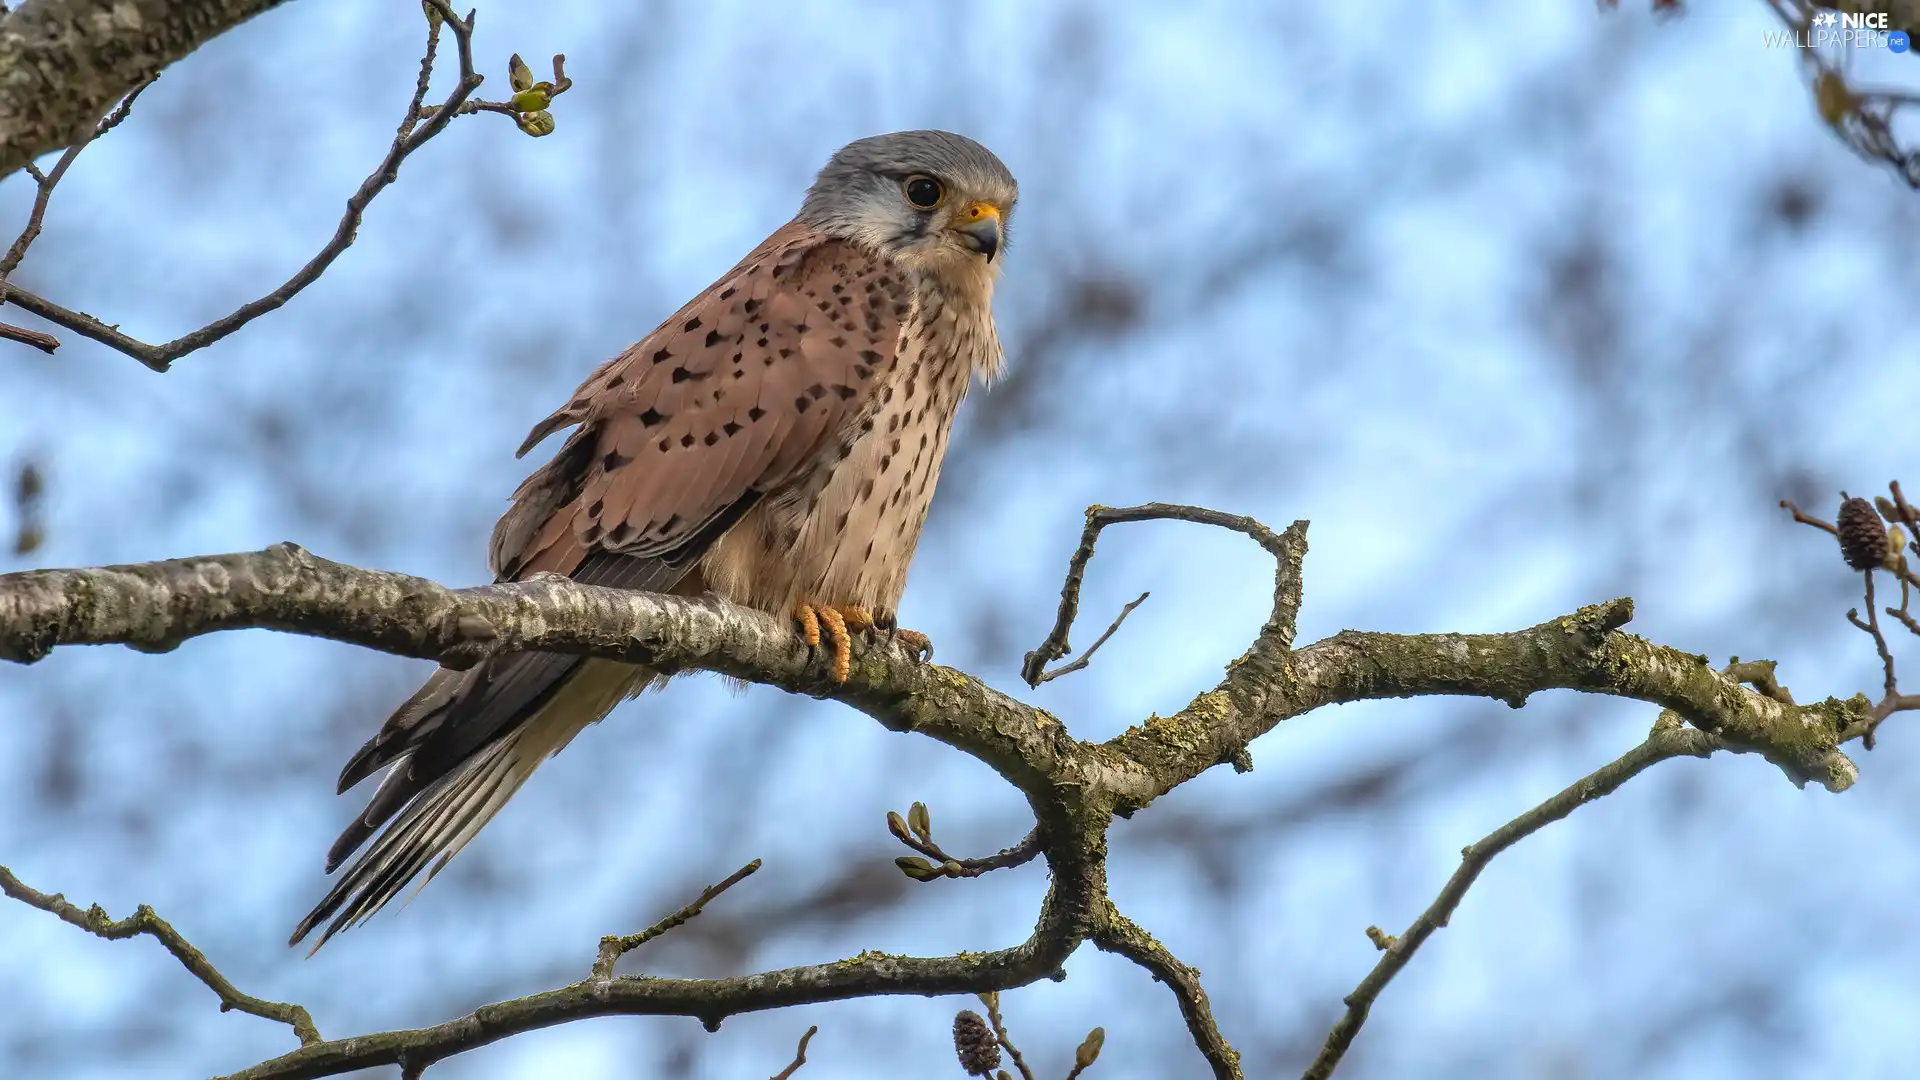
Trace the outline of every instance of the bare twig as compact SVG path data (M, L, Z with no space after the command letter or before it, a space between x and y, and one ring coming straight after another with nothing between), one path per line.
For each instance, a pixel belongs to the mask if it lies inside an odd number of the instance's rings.
M1889 491L1897 511L1909 529L1909 540L1915 553L1920 555L1920 509L1916 509L1905 499L1899 480L1889 482Z
M1846 615L1849 622L1872 638L1883 667L1884 694L1883 701L1899 698L1894 659L1879 621L1875 597L1874 570L1870 569L1864 572L1864 601L1868 617L1864 621L1859 617L1858 609L1849 609ZM1878 724L1877 720L1867 726L1862 733L1863 746L1870 751L1875 748L1875 734Z
M0 260L0 304L4 304L9 294L8 277L19 266L27 251L42 231L45 216L53 191L82 151L89 145L125 119L138 96L157 79L157 74L132 89L94 128L91 134L67 148L50 172L44 173L29 164L27 170L38 189L27 223ZM53 349L40 345L46 352ZM40 335L51 341L50 335Z
M1866 628L1875 641L1884 668L1884 692L1889 695L1896 693L1898 685L1894 661L1890 648L1880 627L1876 609L1874 581L1872 570L1864 573L1864 603L1868 616Z
M6 280L22 261L28 249L40 234L53 190L79 155L93 139L89 138L75 143L64 152L49 173L41 173L36 167L28 171L37 184L37 192L26 224L0 260L0 303L4 303L10 292Z
M1846 613L1849 623L1872 638L1883 669L1883 692L1879 701L1873 704L1867 714L1846 724L1838 736L1841 744L1858 738L1869 751L1874 748L1879 724L1896 712L1920 710L1920 694L1901 693L1898 689L1894 658L1878 616L1882 612L1892 617L1912 633L1920 637L1920 621L1908 609L1915 587L1920 587L1920 577L1913 572L1914 563L1904 558L1907 550L1920 557L1920 512L1907 501L1898 481L1889 482L1890 500L1880 496L1875 500L1882 517L1892 524L1901 524L1908 530L1905 544L1890 547L1885 563L1878 568L1892 574L1902 587L1900 607L1877 607L1873 569L1865 570L1863 592L1867 618L1861 619L1858 607ZM1789 500L1780 500L1781 507L1790 511L1796 522L1813 526L1838 537L1838 526L1804 513Z
M1741 661L1738 657L1732 657L1724 673L1740 682L1747 683L1771 699L1787 705L1795 704L1792 693L1777 680L1777 662L1770 660Z
M5 300L63 328L129 355L154 371L165 372L176 359L222 340L258 317L279 308L319 278L355 240L368 204L397 178L402 161L443 130L484 79L475 69L472 53L473 11L462 21L444 0L425 0L439 18L429 18L428 44L414 96L385 157L352 195L331 239L309 262L273 291L194 331L159 345L144 343L89 315L68 309L18 287L10 287ZM459 79L445 100L429 112L422 104L431 72L441 21L453 34L459 66ZM78 149L76 145L47 178L53 182ZM119 109L100 126L102 131L125 117ZM43 182L43 193L52 185Z
M1845 71L1850 60L1847 49L1810 47L1795 50L1809 76L1809 86L1817 111L1833 130L1857 155L1890 164L1907 184L1920 189L1920 154L1902 146L1893 127L1900 110L1920 99L1908 91L1857 87L1848 83ZM1816 5L1784 0L1766 0L1791 34L1808 34ZM1891 28L1914 30L1895 21Z
M411 137L422 116L437 56L441 27L445 20L444 9L438 10L429 9L427 39L420 65L413 96L396 130L395 144L403 143Z
M223 1080L308 1080L396 1063L417 1069L521 1033L593 1017L671 1015L697 1018L711 1031L731 1015L860 997L896 994L932 995L974 992L983 986L1010 987L1033 983L1056 971L1078 942L1062 919L1043 913L1042 924L1026 943L1003 950L938 957L908 957L869 952L833 962L724 978L589 977L567 986L485 1005L464 1016L430 1027L352 1036L305 1047L230 1075ZM1064 892L1075 901L1086 892L1081 882L1070 882Z
M1814 517L1805 513L1791 500L1783 499L1778 502L1780 507L1789 511L1795 522L1815 527L1837 537L1839 532L1835 525L1822 519Z
M1908 550L1920 559L1920 512L1906 500L1899 481L1895 480L1888 484L1895 511L1907 529ZM1901 586L1901 602L1896 616L1912 632L1920 636L1920 626L1908 613L1913 588L1920 585L1920 579L1908 572L1910 567L1904 553L1896 549L1892 553L1891 563L1897 568Z
M691 903L637 934L621 936L608 935L601 939L597 958L592 968L592 975L597 978L611 978L615 964L622 956L701 914L705 905L761 868L762 860L756 858L721 881L708 887Z
M999 1045L1003 1048L1017 1069L1023 1080L1035 1080L1034 1075L1018 1048L1011 1042L999 1010L999 993L990 991L977 996L987 1010L987 1019Z
M788 1080L802 1066L806 1063L806 1051L810 1040L818 1031L817 1025L809 1027L805 1033L800 1038L797 1051L793 1061L779 1072L770 1078L770 1080Z
M1864 743L1867 732L1876 728L1883 721L1896 712L1920 710L1920 694L1903 693L1884 696L1881 701L1874 704L1869 718L1864 724L1852 725L1843 733L1843 741L1858 737L1862 739Z
M107 940L119 940L143 934L154 937L194 976L218 996L221 1011L237 1011L290 1025L303 1046L316 1045L323 1040L306 1009L297 1005L268 1001L242 993L214 967L208 959L147 905L140 905L131 917L114 922L98 904L82 910L59 894L43 894L25 885L5 867L0 866L0 893L56 916L61 920Z
M1909 612L1914 586L1920 583L1905 572L1909 565L1905 552L1896 548L1890 551L1890 562L1897 572L1901 587L1900 607L1885 609L1912 633L1920 637L1920 623ZM1889 483L1892 508L1907 531L1907 550L1920 559L1920 511L1907 502L1898 480Z
M1101 531L1110 524L1151 520L1178 520L1230 529L1247 535L1282 563L1283 570L1292 558L1287 534L1277 533L1252 518L1189 505L1153 503L1123 508L1089 506L1080 543L1071 557L1054 626L1044 641L1025 657L1021 674L1031 688L1041 684L1046 665L1071 653L1068 636L1077 614L1084 575ZM1263 632L1263 637L1277 637L1280 648L1290 647L1293 634L1292 620L1299 606L1299 584L1296 576L1284 572L1277 578L1275 612Z
M60 344L58 338L46 333L29 329L0 321L0 339L9 340L35 348L48 354L54 354ZM5 289L5 283L0 281L0 292Z
M1125 606L1107 629L1078 659L1049 671L1041 673L1032 685L1036 686L1087 667L1095 653L1114 635L1128 616L1148 598L1151 593L1143 592L1140 596Z
M1173 992L1191 1037L1209 1065L1216 1080L1242 1080L1240 1056L1224 1037L1212 1015L1207 995L1199 980L1199 973L1179 960L1151 935L1116 910L1110 909L1104 926L1093 935L1092 942L1102 950L1124 956L1142 967Z
M1647 739L1626 754L1585 777L1462 851L1462 864L1445 885L1436 900L1397 938L1373 937L1376 945L1389 940L1378 963L1345 1000L1346 1014L1333 1026L1319 1055L1303 1074L1303 1080L1328 1080L1357 1035L1377 997L1435 931L1447 925L1455 909L1490 860L1517 842L1580 807L1611 793L1628 780L1661 761L1680 756L1706 757L1720 746L1716 737L1686 726L1675 713L1664 712Z
M96 127L91 138L96 139L100 138L127 119L138 96L159 79L160 75L156 74L137 85L122 99Z

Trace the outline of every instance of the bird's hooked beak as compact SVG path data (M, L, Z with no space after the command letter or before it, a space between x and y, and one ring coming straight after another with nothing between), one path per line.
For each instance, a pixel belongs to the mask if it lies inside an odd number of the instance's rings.
M989 202L976 202L958 214L954 227L964 242L970 249L983 255L991 263L1002 243L1002 221L1000 209Z

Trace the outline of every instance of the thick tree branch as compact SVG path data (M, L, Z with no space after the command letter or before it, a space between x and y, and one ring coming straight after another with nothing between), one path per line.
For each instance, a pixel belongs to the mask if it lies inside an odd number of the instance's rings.
M1080 939L1045 926L1032 940L1009 949L936 958L899 957L870 952L842 961L729 978L686 979L643 976L593 977L563 988L485 1006L464 1017L432 1027L351 1037L314 1044L228 1076L225 1080L310 1080L377 1066L426 1064L521 1033L585 1018L618 1015L675 1015L696 1017L713 1030L728 1016L791 1006L877 995L933 995L971 992L984 987L1011 988L1031 983L1054 973Z
M1097 793L1102 765L1084 760L1059 722L958 672L919 663L906 648L881 639L857 650L849 681L836 686L788 625L767 615L712 599L691 600L582 586L561 577L454 591L423 579L332 564L290 544L261 552L100 569L0 574L0 658L35 660L56 644L115 641L158 652L213 630L253 626L307 633L401 654L469 665L496 648L539 648L641 660L662 671L700 667L804 693L837 697L899 731L918 731L980 757L1024 791L1048 837L1049 890L1032 936L1023 944L993 952L924 959L867 954L849 960L742 977L704 980L596 976L562 989L492 1005L447 1025L318 1043L235 1075L248 1078L317 1077L378 1065L437 1059L528 1030L600 1015L690 1015L712 1026L734 1013L878 994L940 994L1011 988L1053 975L1094 926L1106 900L1105 831L1111 819ZM1081 789L1093 779L1095 798Z
M1036 848L1049 864L1050 886L1031 937L1012 949L929 959L864 954L846 961L732 978L680 980L594 975L569 987L489 1006L435 1027L317 1043L236 1075L252 1079L323 1076L385 1063L412 1069L513 1034L591 1015L694 1015L710 1026L735 1013L878 994L934 994L1009 989L1052 975L1083 940L1130 956L1173 987L1197 1043L1218 1076L1238 1076L1231 1048L1212 1022L1196 977L1114 909L1106 893L1106 832L1115 813L1129 814L1216 763L1243 759L1248 742L1289 717L1338 701L1439 694L1483 695L1519 708L1538 689L1571 688L1658 703L1694 727L1673 729L1471 849L1461 874L1354 1000L1365 1003L1450 912L1487 858L1661 757L1724 748L1762 753L1799 782L1814 778L1836 791L1853 782L1854 766L1837 749L1843 733L1861 731L1873 712L1864 696L1801 706L1785 693L1757 693L1739 681L1760 671L1752 662L1715 672L1705 660L1619 632L1633 608L1621 599L1504 635L1346 633L1292 649L1306 522L1278 534L1240 518L1192 508L1153 506L1106 512L1116 520L1174 517L1235 528L1258 540L1276 559L1273 615L1219 685L1170 718L1153 717L1100 745L1076 741L1054 716L1002 695L964 673L927 664L884 638L858 645L848 681L836 684L785 621L713 598L688 599L585 586L559 576L455 590L418 577L342 566L285 543L264 551L113 567L0 574L0 658L30 663L60 645L120 643L158 653L205 633L251 627L297 632L464 667L502 650L536 649L626 660L667 672L700 668L852 705L894 730L927 735L981 759L1025 794L1037 818L1034 838L981 865L1018 862ZM923 809L891 829L932 848Z
M279 4L283 0L30 0L0 18L0 181L26 166L35 158L81 140L117 100L222 33Z
M1623 598L1509 634L1397 634L1346 631L1294 651L1256 646L1229 668L1226 679L1171 717L1154 717L1104 744L1122 759L1146 766L1138 785L1120 793L1116 810L1130 812L1217 763L1230 760L1250 742L1284 720L1327 705L1362 700L1430 695L1487 696L1519 709L1535 691L1562 688L1636 699L1668 707L1736 752L1758 752L1782 768L1797 785L1815 780L1835 793L1852 786L1858 768L1838 748L1842 735L1870 716L1872 707L1863 695L1794 706L1757 693L1709 666L1706 659L1617 631L1632 616L1632 602Z
M1101 528L1118 522L1171 519L1221 526L1245 533L1276 558L1273 611L1248 651L1229 665L1225 679L1172 717L1154 716L1104 744L1125 776L1114 788L1116 813L1129 814L1218 763L1248 767L1247 744L1285 719L1331 704L1367 699L1452 694L1492 697L1518 709L1533 692L1562 687L1643 700L1673 709L1701 729L1721 737L1727 749L1762 753L1799 785L1814 779L1835 792L1851 786L1858 772L1838 748L1842 735L1872 710L1863 697L1798 706L1753 693L1733 678L1712 670L1703 656L1684 653L1617 632L1632 616L1631 600L1620 599L1513 633L1396 635L1347 631L1297 651L1292 645L1301 597L1301 567L1306 548L1306 522L1296 522L1281 534L1246 518L1196 507L1150 504L1131 508L1091 507L1080 545L1072 555L1056 624L1044 643L1027 656L1024 674L1031 684L1046 663L1067 653L1066 636L1077 612L1080 585Z
M878 638L870 645L857 642L849 681L836 685L787 623L713 598L688 599L582 585L557 576L455 590L422 578L347 566L315 556L294 544L281 544L263 551L91 569L30 571L0 575L0 660L34 662L56 645L121 643L146 652L167 652L193 636L248 627L295 632L465 668L499 651L540 650L625 659L664 671L703 669L851 704L896 730L921 731L977 755L1030 795L1049 792L1049 780L1090 764L1075 760L1075 746L1057 720L954 670L917 663L909 648Z

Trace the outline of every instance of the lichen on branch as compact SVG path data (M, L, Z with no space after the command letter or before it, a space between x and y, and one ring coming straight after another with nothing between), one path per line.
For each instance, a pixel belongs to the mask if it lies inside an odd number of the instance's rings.
M421 1065L521 1032L594 1015L692 1015L712 1027L735 1013L870 995L996 992L1052 976L1083 941L1129 957L1170 987L1215 1078L1240 1080L1238 1056L1215 1023L1196 974L1118 911L1107 894L1107 833L1112 824L1217 764L1248 767L1248 744L1285 720L1333 703L1392 697L1473 694L1520 708L1537 691L1560 688L1638 699L1664 710L1650 743L1477 843L1439 903L1388 949L1316 1067L1329 1069L1357 1031L1372 998L1452 910L1488 858L1660 760L1725 750L1760 753L1794 779L1844 791L1857 771L1838 746L1870 729L1874 708L1863 696L1796 705L1764 661L1713 668L1706 659L1622 632L1633 604L1617 599L1505 634L1343 632L1294 648L1307 523L1277 533L1254 521L1201 508L1155 505L1093 509L1054 631L1035 657L1063 656L1094 534L1107 525L1164 518L1233 529L1251 537L1276 560L1271 616L1219 683L1170 717L1150 716L1102 744L1077 741L1059 718L996 691L966 673L921 662L912 651L881 638L857 646L848 680L838 684L786 621L712 597L692 599L589 586L555 576L469 588L328 561L289 543L259 551L98 568L42 570L0 575L0 659L29 664L61 646L115 644L161 653L204 633L256 628L303 634L464 668L500 651L537 649L637 662L661 671L705 670L849 704L892 730L926 735L975 756L1024 793L1035 815L1035 831L1017 847L985 859L956 859L935 844L922 806L888 830L927 858L925 881L961 880L1040 856L1049 866L1048 891L1027 941L999 951L924 958L864 954L838 962L722 979L684 980L611 975L612 958L648 935L611 939L591 976L571 986L495 1004L435 1027L314 1043L235 1075L252 1079L325 1076L381 1064Z

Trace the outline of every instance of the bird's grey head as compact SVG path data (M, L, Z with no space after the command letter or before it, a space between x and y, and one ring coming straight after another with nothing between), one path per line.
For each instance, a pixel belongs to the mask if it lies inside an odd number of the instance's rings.
M880 135L858 140L839 150L819 173L800 211L800 220L829 234L852 240L906 262L935 270L996 270L1008 241L1008 225L1018 195L1016 179L994 154L972 139L945 131L921 130Z

